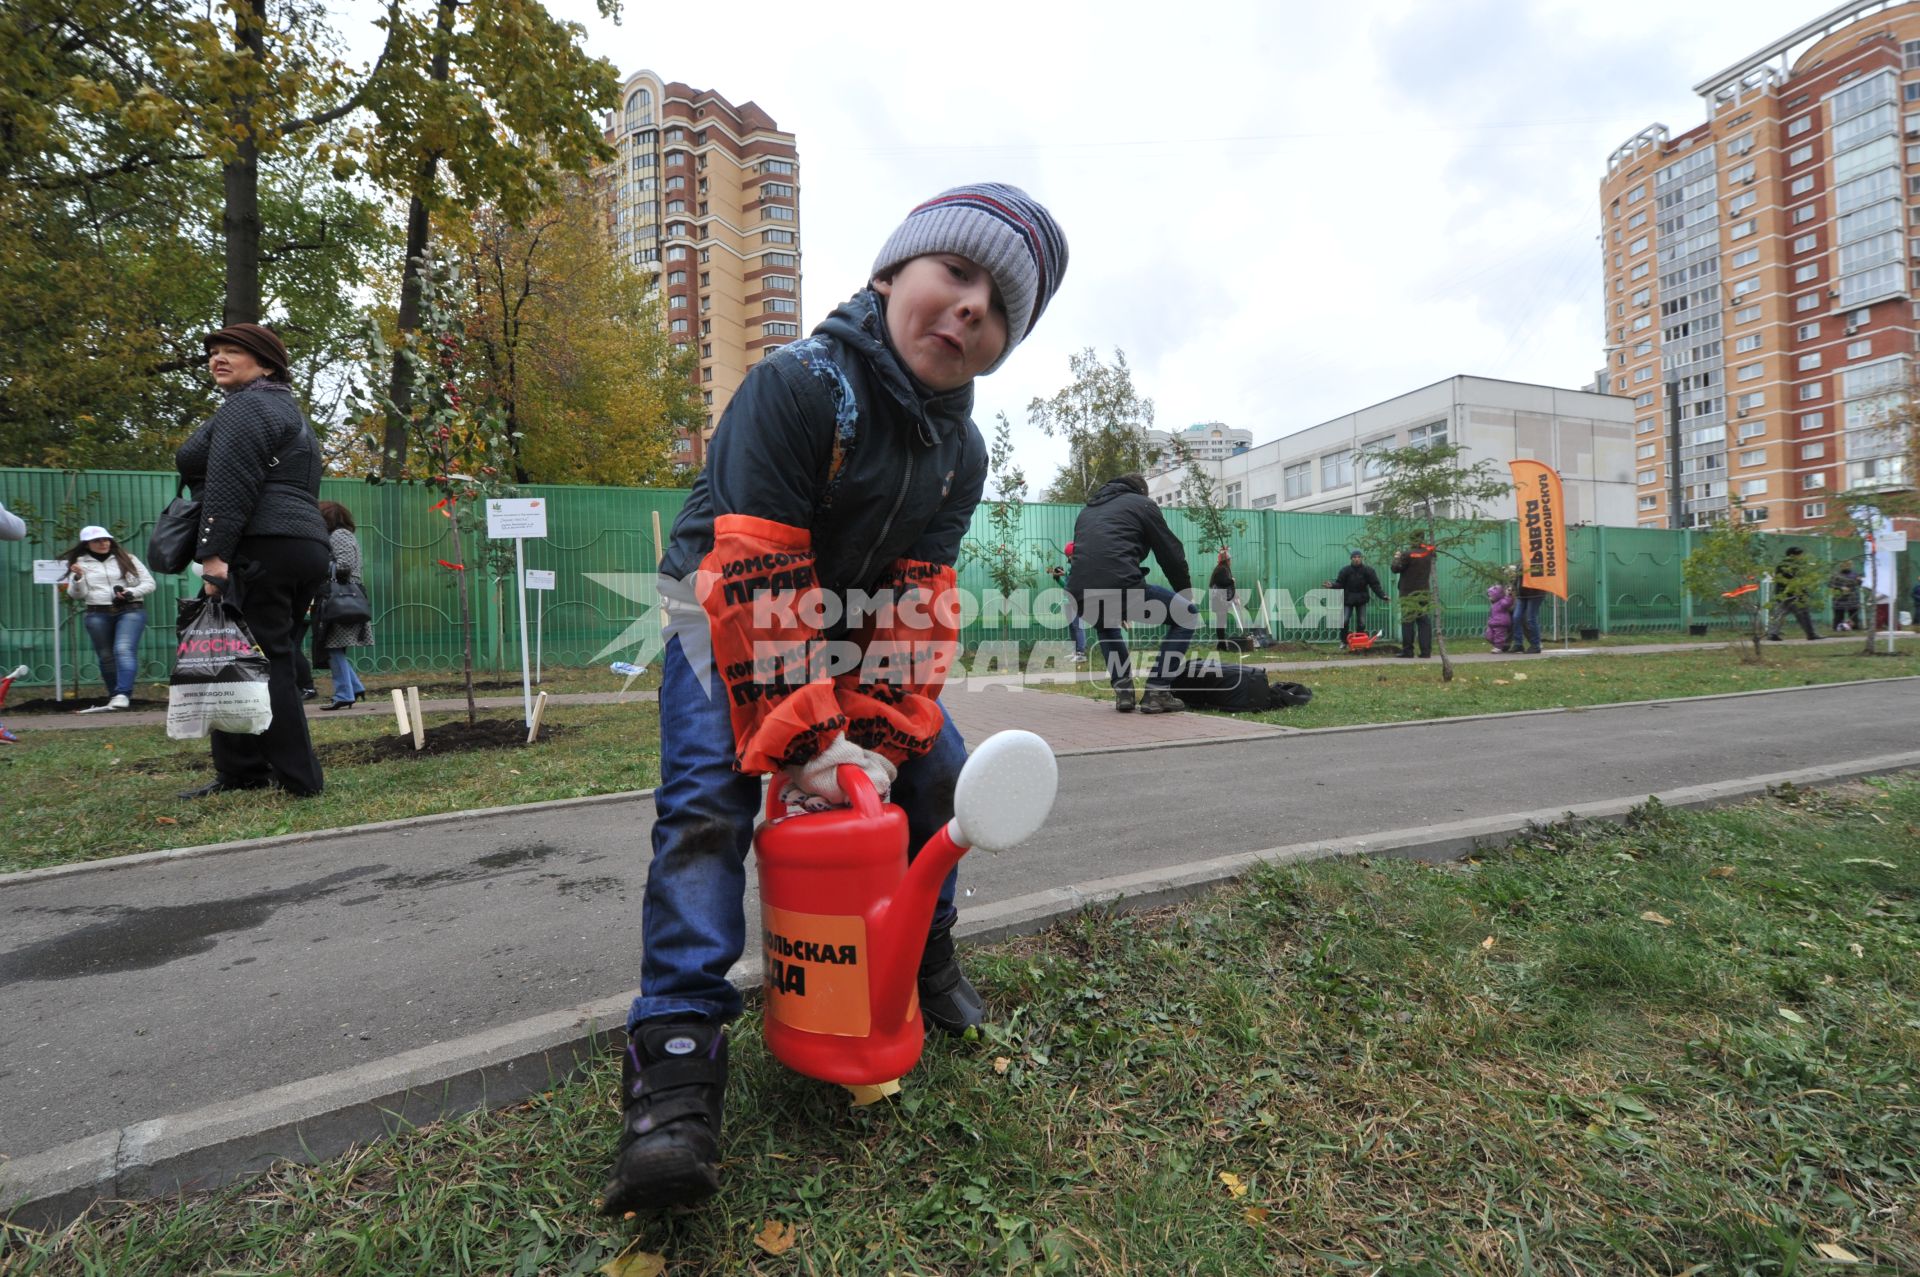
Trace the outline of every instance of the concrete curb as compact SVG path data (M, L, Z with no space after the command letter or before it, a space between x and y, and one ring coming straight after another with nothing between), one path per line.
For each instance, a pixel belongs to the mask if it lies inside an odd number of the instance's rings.
M284 1161L310 1163L416 1124L480 1108L505 1105L568 1077L610 1043L609 1033L623 1024L630 998L621 994L204 1108L127 1126L0 1165L0 1194L8 1217L33 1228L61 1225L103 1201L209 1190ZM1292 864L1336 856L1378 855L1445 861L1502 842L1537 826L1564 821L1615 821L1647 799L1629 797L1430 826L1266 848L1162 869L1054 888L967 910L955 934L977 944L1035 932L1068 915L1096 907L1152 908L1189 899L1260 866ZM1920 750L1672 790L1650 796L1673 808L1702 809L1742 801L1784 784L1815 786L1920 767ZM729 975L745 991L760 986L759 963L748 959Z

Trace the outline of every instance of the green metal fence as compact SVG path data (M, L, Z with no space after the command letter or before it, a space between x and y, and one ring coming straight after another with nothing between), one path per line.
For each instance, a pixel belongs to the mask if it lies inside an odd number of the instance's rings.
M658 560L656 533L668 531L686 495L682 491L536 486L522 492L549 501L549 536L526 545L527 566L556 572L555 590L529 593L547 665L574 665L623 658L658 630L643 582ZM449 524L421 487L329 479L321 493L352 510L365 556L365 581L375 609L375 647L355 651L356 663L369 672L445 672L461 666L456 575L437 561L454 559ZM71 543L52 538L97 521L138 553L144 548L154 518L174 493L171 474L115 471L73 472L0 468L0 501L49 534L24 545L0 546L0 667L28 666L23 683L52 684L55 587L32 585L31 559L63 557ZM1244 607L1278 636L1314 643L1338 640L1339 602L1319 590L1344 565L1365 521L1355 515L1239 511L1243 526L1229 542ZM1572 631L1674 633L1693 621L1721 624L1717 611L1694 616L1679 580L1693 534L1653 529L1579 527L1568 530L1572 587L1561 620ZM474 592L476 664L484 669L517 669L520 658L509 549L498 542L492 551L468 545L465 557ZM1052 586L1045 570L1071 538L1078 507L1029 503L1020 529L1031 592ZM171 624L177 602L196 578L166 577L149 601L150 624L141 649L141 678L163 679L171 665ZM1440 581L1448 635L1476 635L1484 628L1487 610L1482 584L1443 570ZM98 688L98 667L74 606L59 602L63 683ZM965 641L1064 639L1041 607L1032 619L977 616L965 631ZM1188 547L1194 583L1203 588L1216 553L1181 511L1168 511L1170 525ZM977 598L994 594L994 585L980 561L963 561L960 584ZM1369 627L1394 633L1396 608L1375 603ZM1517 558L1515 529L1509 524L1492 550L1505 562ZM976 516L975 535L988 533L984 505Z

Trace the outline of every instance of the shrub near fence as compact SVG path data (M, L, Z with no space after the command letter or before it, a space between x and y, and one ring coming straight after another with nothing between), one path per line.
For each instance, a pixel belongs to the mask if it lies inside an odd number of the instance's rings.
M556 590L529 593L529 607L542 606L545 663L577 666L626 658L658 630L658 618L645 602L659 549L654 527L666 534L685 499L685 491L529 485L520 494L549 501L549 537L526 546L526 566L556 572ZM352 510L365 556L364 575L374 607L376 646L355 654L366 673L445 672L460 668L456 574L439 563L453 558L448 523L422 487L328 478L320 495ZM63 556L72 543L49 535L98 521L142 554L155 517L175 492L172 474L116 471L72 472L0 468L0 500L50 537L0 547L0 667L29 666L22 683L53 684L51 586L32 586L31 559ZM1339 605L1314 593L1343 566L1365 520L1353 515L1236 511L1245 527L1229 542L1243 604L1280 638L1325 643L1338 641ZM1578 527L1569 529L1568 559L1574 573L1564 624L1613 632L1678 632L1694 619L1720 624L1717 609L1690 607L1680 586L1680 568L1693 534L1655 529ZM476 667L518 669L510 541L467 547L476 605ZM1020 532L1035 594L1053 585L1044 567L1061 561L1079 507L1028 503ZM163 679L171 667L173 618L178 600L197 588L197 577L164 577L148 605L152 617L141 648L141 679ZM1441 572L1448 635L1477 635L1486 623L1484 587L1461 573ZM63 683L98 690L98 667L74 606L61 603ZM964 642L1065 640L1065 632L1035 619L980 616L970 620ZM1169 523L1188 548L1193 581L1202 594L1216 553L1182 512L1169 510ZM995 590L982 564L962 561L961 587L984 601ZM1509 524L1487 550L1504 563L1517 558L1516 530ZM1397 633L1396 609L1376 601L1368 618L1371 627ZM984 505L974 518L973 539L990 535ZM1384 583L1392 584L1385 563L1375 563Z

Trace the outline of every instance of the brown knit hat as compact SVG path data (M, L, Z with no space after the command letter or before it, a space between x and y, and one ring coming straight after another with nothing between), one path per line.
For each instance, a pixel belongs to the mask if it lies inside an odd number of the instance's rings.
M238 346L247 351L280 381L289 381L289 357L285 346L280 337L268 327L253 323L242 323L229 326L203 337L203 349L210 353L215 342L223 342Z

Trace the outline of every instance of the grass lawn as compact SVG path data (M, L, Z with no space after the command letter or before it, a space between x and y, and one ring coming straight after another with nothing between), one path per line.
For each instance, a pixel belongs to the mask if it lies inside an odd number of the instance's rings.
M249 792L187 802L174 795L213 778L207 741L168 741L162 728L151 724L68 731L20 731L20 743L0 747L0 788L13 815L0 825L0 871L12 871L137 852L351 825L395 818L647 788L657 783L658 717L654 702L548 707L541 742L533 746L380 759L373 748L396 731L391 715L309 720L327 780L323 795L303 800L267 792ZM464 722L464 712L429 715L429 744L436 724ZM482 715L518 721L518 707Z
M1461 866L1358 860L1273 869L1188 905L1141 915L1088 914L968 956L997 1020L980 1042L933 1044L898 1098L866 1109L771 1062L750 1014L735 1033L723 1197L689 1214L605 1222L593 1213L614 1135L614 1062L510 1110L448 1120L313 1168L285 1168L214 1196L140 1206L54 1234L0 1233L0 1270L37 1273L618 1273L719 1274L1458 1274L1690 1274L1700 1277L1920 1271L1920 779L1909 775L1690 815L1646 807L1624 828L1547 830Z
M1303 728L1444 718L1464 715L1669 698L1892 677L1920 675L1920 645L1908 643L1891 656L1863 656L1857 646L1768 644L1762 664L1746 665L1727 649L1631 656L1530 656L1501 661L1456 665L1452 683L1441 683L1438 658L1387 665L1273 673L1270 678L1300 682L1314 690L1314 700L1305 707L1234 716ZM1099 681L1033 684L1043 690L1110 701L1113 694L1103 678ZM1135 654L1136 685L1147 667L1151 649Z

